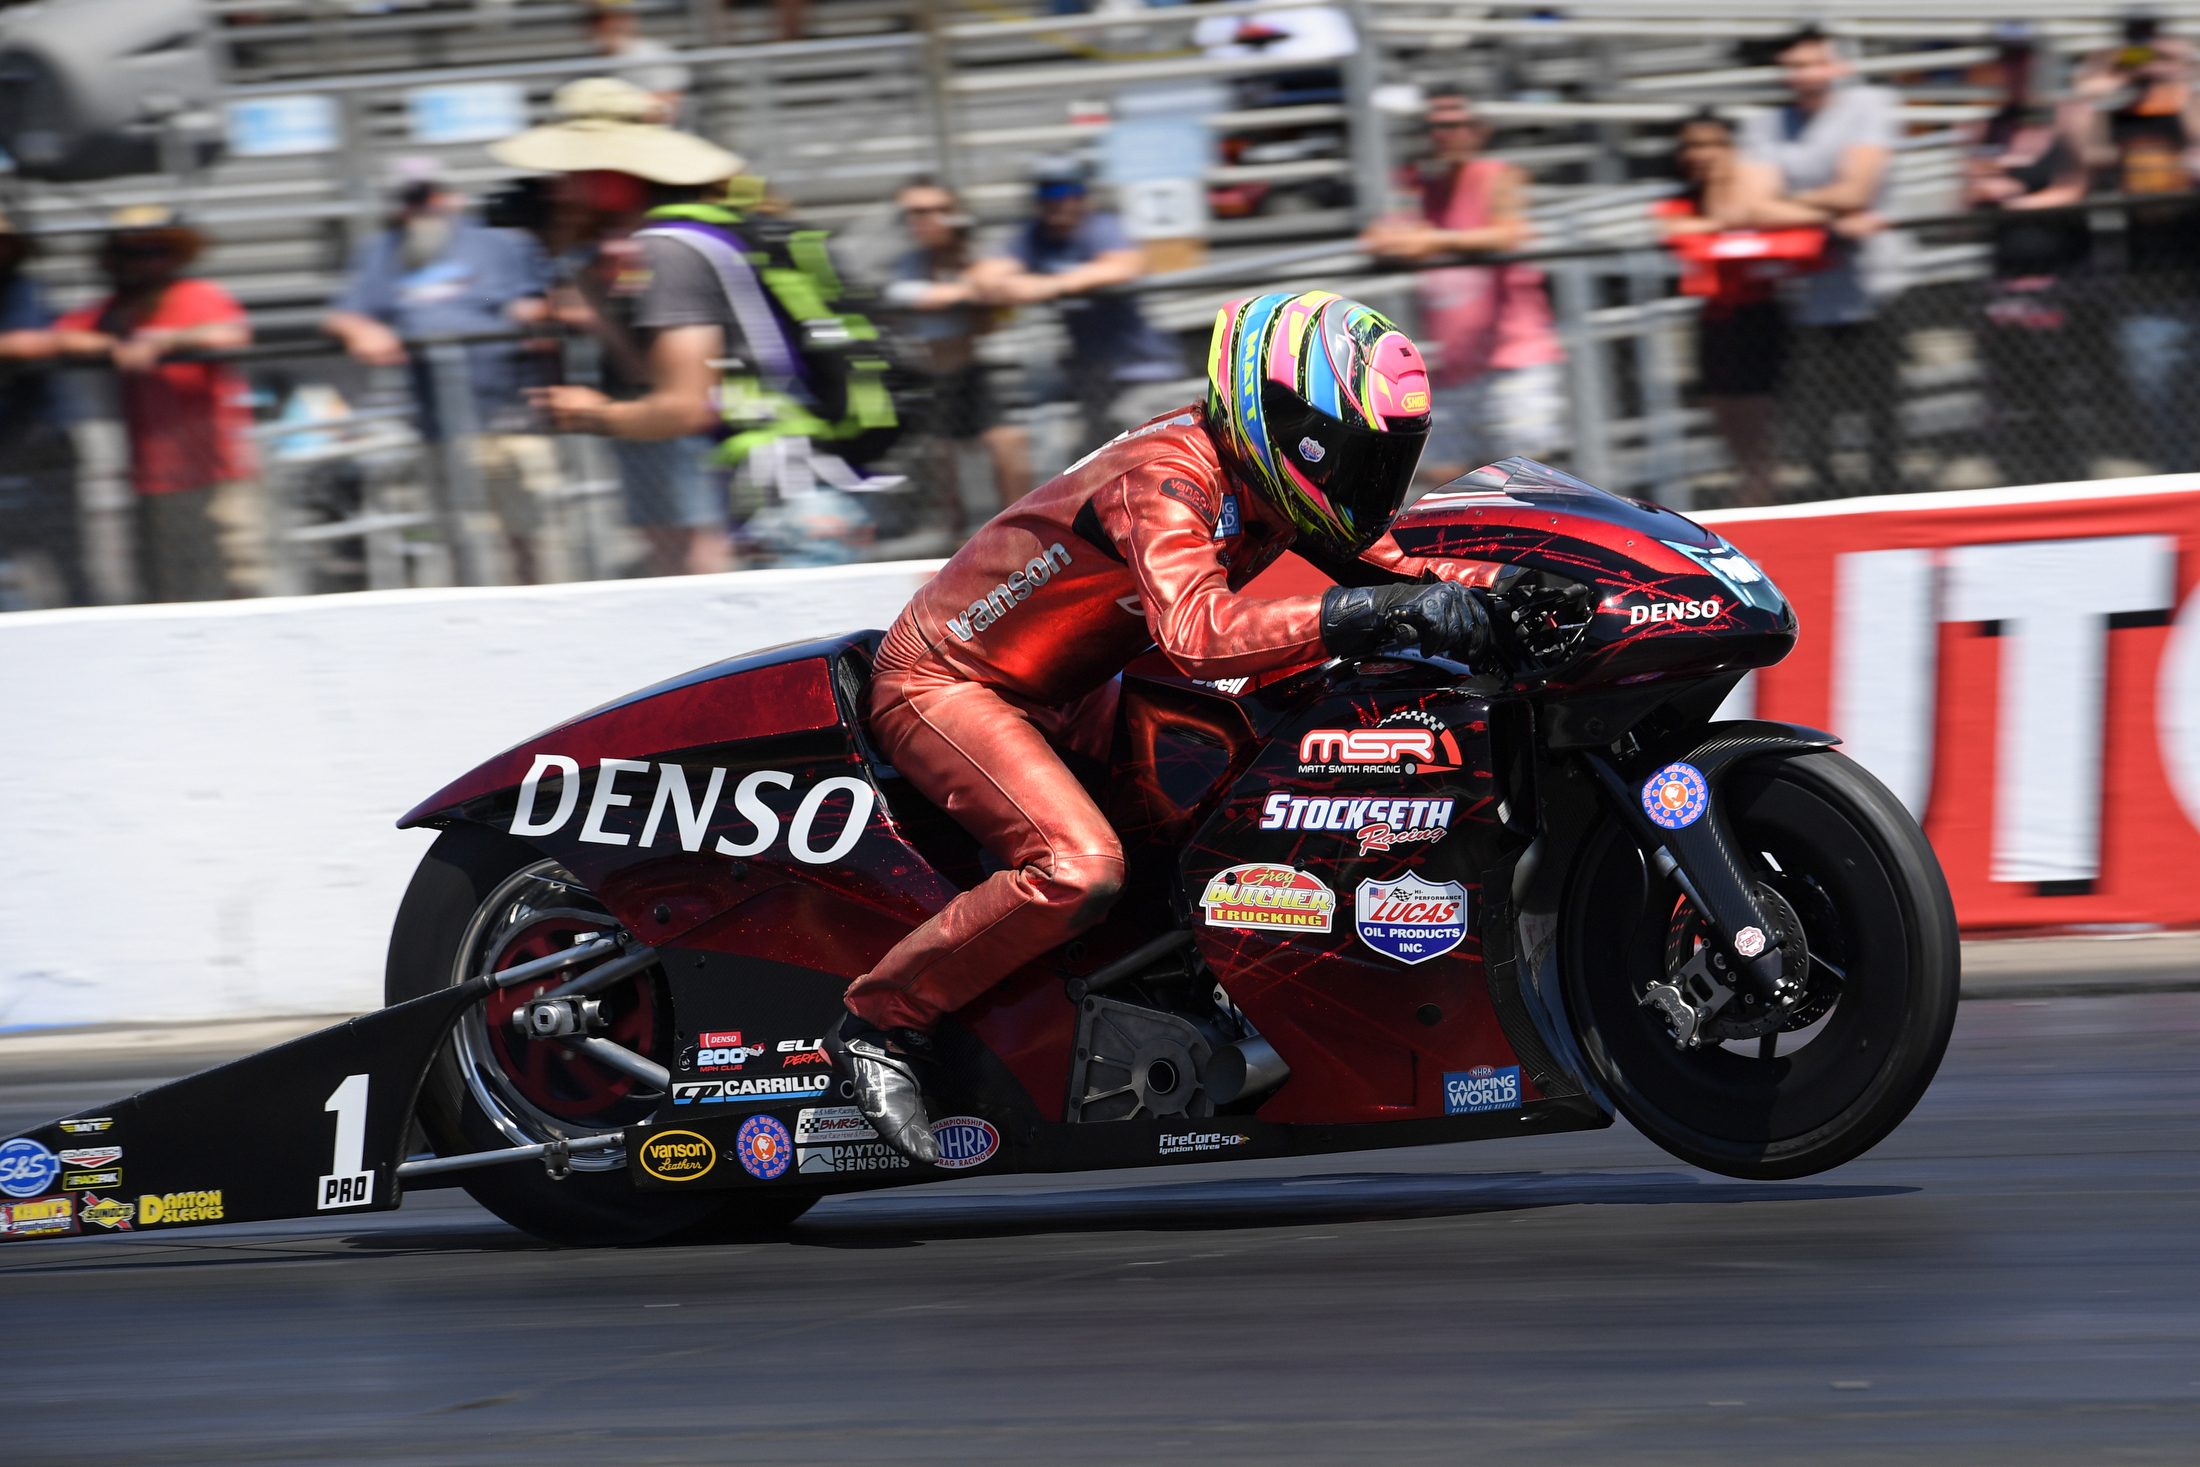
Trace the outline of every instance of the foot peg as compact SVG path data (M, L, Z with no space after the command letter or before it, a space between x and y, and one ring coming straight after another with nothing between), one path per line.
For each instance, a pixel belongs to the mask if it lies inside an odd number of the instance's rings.
M923 1104L922 1087L910 1050L922 1041L922 1036L911 1036L899 1047L885 1032L850 1014L824 1038L826 1052L853 1082L857 1107L887 1147L914 1162L928 1165L937 1163L940 1154Z

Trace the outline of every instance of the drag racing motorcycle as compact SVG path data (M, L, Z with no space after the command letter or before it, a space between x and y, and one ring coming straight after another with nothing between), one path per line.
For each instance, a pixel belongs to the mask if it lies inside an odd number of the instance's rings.
M926 1099L943 1159L915 1166L878 1141L821 1045L848 982L993 864L986 852L879 757L861 716L878 632L830 636L721 661L595 709L496 756L425 800L400 823L440 831L402 901L388 953L386 1007L318 1034L0 1142L8 1238L389 1209L411 1188L457 1184L513 1225L552 1240L598 1244L728 1236L788 1222L824 1195L985 1174L1154 1166L1464 1141L1605 1127L1617 1112L1681 1160L1734 1177L1794 1178L1846 1163L1884 1138L1916 1104L1939 1064L1957 1004L1958 936L1943 876L1919 828L1887 789L1808 727L1714 718L1739 678L1790 650L1798 624L1775 586L1731 544L1674 512L1617 497L1525 460L1506 460L1417 503L1394 526L1406 554L1507 563L1488 667L1395 651L1218 683L1193 681L1153 652L1124 673L1112 759L1079 771L1123 838L1129 876L1107 921L1014 974L942 1025Z

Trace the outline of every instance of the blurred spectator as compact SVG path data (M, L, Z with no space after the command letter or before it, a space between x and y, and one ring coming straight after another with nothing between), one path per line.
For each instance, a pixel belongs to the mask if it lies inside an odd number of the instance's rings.
M2067 409L2086 395L2079 380L2084 354L2076 349L2069 276L2087 263L2091 249L2090 227L2084 212L2039 213L2082 203L2088 191L2082 102L2075 111L2032 100L2034 50L2028 38L2005 40L1996 63L2004 91L2003 106L1976 128L1965 174L1965 201L1972 207L2000 211L1992 233L1992 270L1981 343L1990 405L1989 446L2004 478L2013 483L2059 482L2083 477L2088 464Z
M2116 341L2148 453L2160 471L2181 472L2200 467L2200 417L2190 409L2194 387L2200 384L2200 320L2196 320L2195 292L2200 290L2200 207L2189 195L2194 183L2193 152L2200 140L2190 43L2163 36L2152 17L2138 16L2125 21L2122 44L2089 56L2077 69L2073 90L2093 108L2088 152L2108 169L2111 189L2127 195L2188 194L2174 202L2128 205L2124 237L2125 268L2120 284L2130 303L2116 324Z
M442 384L427 353L410 354L403 339L511 331L517 322L540 319L547 272L537 243L521 231L486 227L465 213L465 197L444 181L432 159L401 159L397 166L396 211L388 226L364 242L353 262L348 282L323 319L323 329L340 339L349 355L370 367L409 365L423 439L440 445L451 435L472 435L465 446L505 532L516 580L533 584L540 570L535 540L543 525L542 498L559 480L553 446L534 431L522 392L525 358L513 343L476 343L463 348L467 384ZM470 404L472 423L444 421L452 409ZM447 404L437 389L447 385L456 401Z
M1775 228L1783 214L1806 214L1779 201L1777 171L1739 157L1733 123L1706 110L1681 125L1676 160L1685 190L1653 207L1668 242L1686 263L1681 292L1704 298L1696 333L1696 390L1735 459L1738 475L1736 504L1752 507L1772 503L1776 465L1775 405L1786 357L1787 325L1775 292L1778 279L1824 265L1825 232L1817 227Z
M1001 306L1055 302L1070 338L1069 385L1083 412L1082 453L1114 435L1112 407L1120 392L1139 384L1171 381L1184 375L1183 359L1175 343L1148 324L1132 295L1089 293L1135 280L1145 273L1144 252L1127 237L1115 214L1093 211L1081 166L1057 160L1039 166L1033 188L1037 215L1014 230L1003 254L979 260L971 269L972 284L980 300Z
M233 369L215 362L162 360L171 354L243 348L253 339L245 311L225 290L210 281L180 277L203 247L203 238L163 205L138 205L117 211L98 258L113 293L62 317L54 326L59 348L66 355L103 357L117 369L122 413L130 450L140 591L151 602L206 600L259 593L266 574L265 522L248 431L252 420L244 382Z
M886 300L908 313L908 334L920 344L931 379L933 431L941 476L958 531L966 525L957 464L959 447L976 440L990 457L1001 508L1021 497L1030 489L1027 434L1021 427L1003 421L984 364L977 359L977 339L993 329L993 310L980 304L971 281L973 221L951 191L925 178L902 188L896 201L913 247L896 259Z
M1871 487L1884 493L1900 488L1897 403L1900 365L1898 342L1874 322L1881 305L1901 289L1899 237L1886 230L1893 150L1899 135L1896 94L1889 89L1853 83L1849 65L1818 29L1807 27L1788 37L1776 55L1791 97L1785 106L1752 114L1744 124L1744 156L1777 169L1785 202L1805 211L1798 220L1824 223L1833 233L1827 268L1803 277L1792 288L1790 319L1795 327L1795 371L1782 410L1803 434L1805 455L1822 493L1839 492L1832 459L1838 418L1846 412L1861 413L1866 421Z
M610 72L651 94L657 106L649 120L674 125L679 124L686 97L693 81L690 69L674 60L674 48L640 33L636 0L593 0L588 22L590 42L597 54L620 61Z
M1442 484L1483 464L1516 454L1544 458L1557 445L1563 420L1562 347L1555 333L1541 272L1518 263L1430 268L1420 272L1421 344L1431 353L1434 419L1421 473L1423 483ZM1422 262L1454 254L1522 250L1530 241L1525 172L1510 163L1480 156L1490 133L1461 89L1446 87L1429 95L1426 117L1431 154L1404 179L1421 200L1419 215L1387 215L1362 235L1361 247L1384 261Z
M76 456L54 377L30 365L51 360L58 348L51 313L39 284L21 269L34 250L31 241L0 213L0 552L21 563L28 554L42 557L65 598L61 604L87 604L92 600L85 574L76 481Z
M491 145L492 156L511 166L559 173L560 235L589 248L594 261L575 281L587 314L580 322L629 353L608 369L607 391L571 384L537 389L536 400L561 431L591 432L646 449L621 459L622 472L633 471L629 505L646 498L652 472L669 472L669 513L648 529L661 568L716 569L729 564L719 503L706 506L683 467L696 438L723 430L726 418L763 402L761 355L792 371L790 349L754 276L740 247L719 226L697 219L635 237L654 210L672 207L730 217L730 211L702 206L745 166L740 158L694 136L651 122L648 95L616 78L586 78L559 88L554 104L559 119ZM770 324L771 337L753 345L743 330L743 320ZM752 436L768 444L778 437L766 409ZM757 376L730 376L722 364L735 359ZM746 286L739 304L729 291ZM674 444L651 455L648 445Z

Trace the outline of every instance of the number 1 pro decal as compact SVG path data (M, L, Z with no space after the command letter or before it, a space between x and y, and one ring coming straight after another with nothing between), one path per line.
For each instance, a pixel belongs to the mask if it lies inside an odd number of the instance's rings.
M366 1205L372 1202L375 1174L362 1166L368 1106L369 1077L366 1073L348 1076L329 1097L323 1109L337 1114L331 1173L318 1179L317 1211Z

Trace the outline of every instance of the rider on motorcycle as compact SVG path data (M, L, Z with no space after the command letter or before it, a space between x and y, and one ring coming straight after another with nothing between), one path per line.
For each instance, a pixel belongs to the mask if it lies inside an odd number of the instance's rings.
M1118 437L995 517L951 559L899 616L881 643L867 711L878 751L923 794L957 818L1003 866L925 921L846 991L846 1016L824 1043L856 1085L859 1108L886 1144L919 1163L938 1160L916 1073L935 1023L1023 964L1102 920L1124 882L1120 841L1055 749L1107 758L1122 667L1155 643L1186 676L1221 680L1361 653L1407 635L1427 654L1482 655L1491 631L1477 588L1491 584L1501 566L1408 558L1387 533L1413 478L1431 423L1427 366L1415 345L1380 312L1325 292L1262 295L1224 306L1211 337L1206 401L1157 418ZM1257 601L1236 593L1289 548L1341 582L1320 593Z

